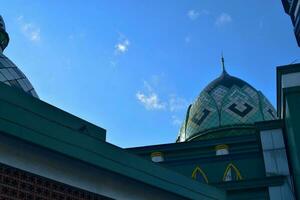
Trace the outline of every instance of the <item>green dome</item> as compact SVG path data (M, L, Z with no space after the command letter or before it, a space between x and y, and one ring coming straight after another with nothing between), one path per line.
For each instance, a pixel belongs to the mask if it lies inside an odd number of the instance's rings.
M186 117L181 128L180 129L178 138L178 142L188 141L201 138L213 138L214 132L220 132L211 130L223 130L234 127L238 131L243 127L248 127L258 121L271 120L276 119L276 111L272 105L262 93L258 91L245 81L230 75L224 70L223 70L222 74L208 85L200 94L194 103L190 105L187 111ZM219 133L215 137L220 137ZM210 133L210 137L206 136Z

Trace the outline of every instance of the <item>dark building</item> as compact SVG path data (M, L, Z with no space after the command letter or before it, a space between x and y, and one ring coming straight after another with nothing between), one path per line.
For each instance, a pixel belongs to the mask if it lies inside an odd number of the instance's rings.
M300 45L300 16L299 12L300 8L300 1L298 0L282 0L282 1L284 8L285 12L290 16L294 27L294 31L298 45L299 47Z

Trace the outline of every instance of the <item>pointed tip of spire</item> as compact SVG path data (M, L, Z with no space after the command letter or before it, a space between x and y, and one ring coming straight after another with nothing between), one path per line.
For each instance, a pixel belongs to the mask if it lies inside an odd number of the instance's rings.
M222 51L221 56L222 69L222 73L227 73L225 67L225 65L223 53Z

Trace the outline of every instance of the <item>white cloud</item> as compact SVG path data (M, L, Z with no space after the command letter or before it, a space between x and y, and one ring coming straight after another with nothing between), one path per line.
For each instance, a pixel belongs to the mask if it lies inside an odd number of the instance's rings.
M182 124L182 120L180 120L177 116L173 115L172 116L172 124L176 126L180 126Z
M40 29L36 27L33 24L29 23L25 23L27 24L23 24L22 29L22 31L26 37L27 36L31 41L39 41L40 39Z
M140 91L136 93L136 97L141 104L148 110L160 110L165 109L167 105L166 103L161 101L159 98L158 94L156 93L152 87L147 81L143 81L143 83L145 90L144 92L140 92Z
M162 86L158 84L160 80L159 76L156 75L151 78L150 82L144 81L143 82L143 86L144 90L140 91L138 91L135 95L138 101L148 110L163 110L168 111L171 113L178 113L187 108L188 104L187 100L178 96L174 94L170 95L163 101L160 98L157 91L152 87L159 88Z
M118 53L124 53L128 51L128 46L129 48L130 43L128 39L121 39L115 46L115 51Z
M191 20L195 20L199 17L200 13L194 10L189 10L187 14L187 15Z
M225 13L222 13L222 14L218 16L215 23L217 26L221 26L229 23L232 22L232 18L229 14Z
M116 69L117 69L116 67L118 66L119 62L119 58L121 54L125 54L129 49L129 47L131 43L129 40L123 33L119 32L118 31L118 35L119 35L117 43L114 45L114 49L113 53L109 59L109 62L110 66Z
M158 110L165 109L166 105L162 102L159 99L157 94L156 93L152 93L148 95L145 94L140 92L137 92L136 95L137 99L144 105L146 109L151 110Z
M169 99L169 108L171 112L174 112L179 111L185 109L188 105L188 103L186 99L179 97L178 97L175 95L171 95Z
M210 13L209 11L204 9L204 10L199 11L201 12L194 10L190 10L187 12L187 16L192 20L195 20L199 18L201 14L202 15L209 15Z
M28 22L24 21L24 17L23 16L19 16L17 19L20 25L21 32L22 32L24 36L28 38L30 40L34 42L37 42L41 40L41 37L40 32L41 32L39 27L30 22Z

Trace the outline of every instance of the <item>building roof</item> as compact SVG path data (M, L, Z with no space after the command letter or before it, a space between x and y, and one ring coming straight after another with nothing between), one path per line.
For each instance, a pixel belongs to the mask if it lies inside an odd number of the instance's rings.
M39 146L84 162L92 165L127 177L178 195L187 199L225 199L226 195L224 191L208 185L199 183L189 178L172 171L164 168L150 161L148 161L130 153L125 150L106 142L98 137L105 134L105 130L78 118L29 95L0 83L0 119L0 132L13 137Z
M276 112L273 106L263 94L246 82L236 77L229 75L224 68L221 75L205 87L194 103L190 105L187 111L186 118L180 130L178 141L185 141L192 140L196 138L202 137L212 130L218 128L229 128L227 127L236 128L251 125L258 121L271 120L276 119ZM221 137L219 133L217 137ZM209 138L214 138L210 136Z
M229 75L225 69L220 76L214 80L209 84L205 87L204 91L210 93L215 89L221 85L222 86L227 87L225 88L230 88L235 85L242 88L242 87L246 86L251 88L251 89L255 90L251 85L241 79L238 78L233 76Z

